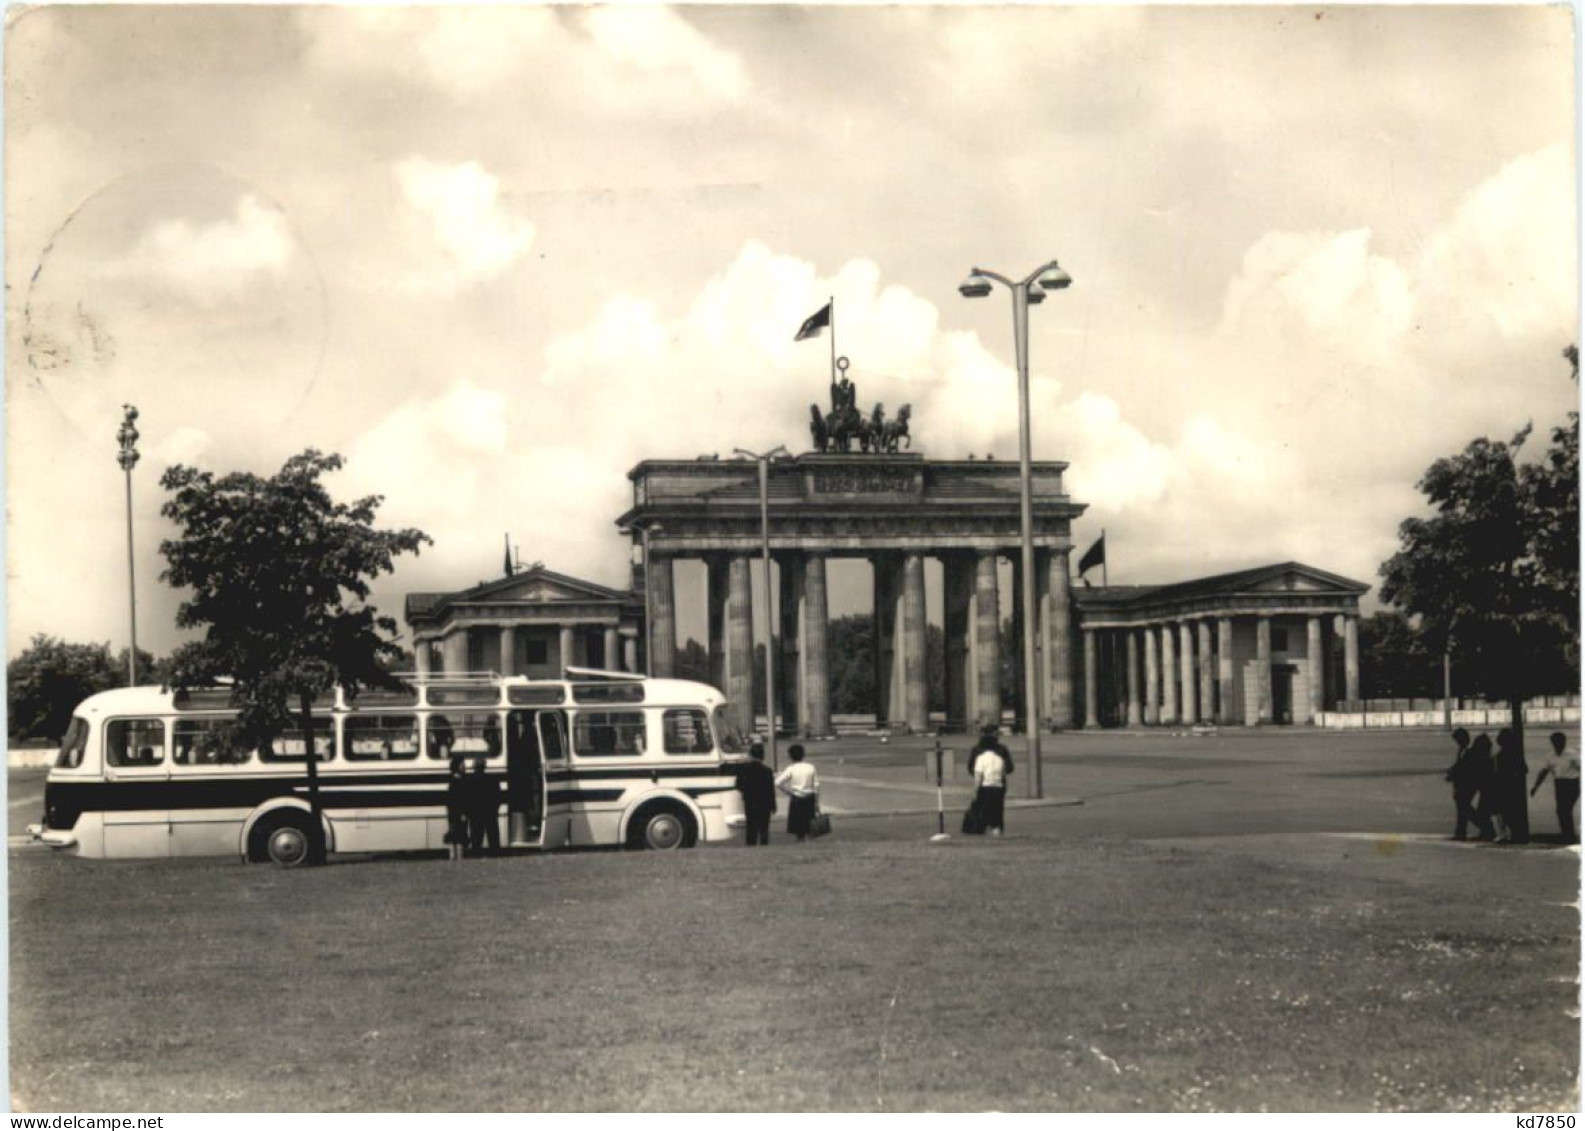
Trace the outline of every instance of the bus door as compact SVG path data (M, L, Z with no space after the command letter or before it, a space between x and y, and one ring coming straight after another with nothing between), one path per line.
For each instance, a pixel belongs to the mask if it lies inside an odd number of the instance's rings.
M507 787L509 822L509 842L512 847L541 846L545 825L546 780L541 741L534 710L515 709L508 712L506 729L507 741Z
M119 718L106 721L104 735L104 764L107 780L114 785L108 791L103 821L105 857L153 857L170 855L170 779L166 721L153 718Z
M540 710L536 718L545 788L543 835L539 844L546 849L570 845L571 802L557 799L557 794L570 790L566 713L562 710Z

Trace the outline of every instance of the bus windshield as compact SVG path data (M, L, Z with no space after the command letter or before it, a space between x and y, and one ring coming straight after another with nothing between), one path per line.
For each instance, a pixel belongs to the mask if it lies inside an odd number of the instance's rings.
M56 768L70 769L78 767L81 763L89 734L89 727L86 721L75 715L71 720L68 730L63 738L55 764Z
M725 706L717 706L713 714L714 729L718 747L724 754L741 754L747 752L748 744L738 727Z

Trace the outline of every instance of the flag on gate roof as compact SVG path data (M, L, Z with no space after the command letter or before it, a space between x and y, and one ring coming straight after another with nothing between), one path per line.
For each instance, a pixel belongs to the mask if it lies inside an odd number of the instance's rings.
M818 336L820 329L830 326L831 314L831 303L827 303L823 308L804 321L794 338L795 342Z
M1078 564L1078 572L1081 577L1087 571L1097 565L1104 565L1106 560L1105 545L1105 536L1104 531L1081 558Z
M503 571L506 577L510 577L514 576L514 562L513 564L509 533L505 537L505 545Z

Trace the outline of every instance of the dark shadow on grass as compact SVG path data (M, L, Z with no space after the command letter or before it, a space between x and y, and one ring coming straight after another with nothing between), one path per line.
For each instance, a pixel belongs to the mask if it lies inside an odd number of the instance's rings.
M1225 786L1230 784L1227 780L1201 779L1185 779L1178 781L1140 785L1116 790L1085 794L1083 800L1092 800L1111 797L1126 796L1142 793L1182 788L1190 786Z

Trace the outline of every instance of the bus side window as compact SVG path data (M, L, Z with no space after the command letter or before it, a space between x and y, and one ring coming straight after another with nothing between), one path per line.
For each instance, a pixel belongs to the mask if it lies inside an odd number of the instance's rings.
M711 752L712 746L707 715L700 709L668 709L663 716L664 748L665 754L691 754Z
M144 719L116 719L107 725L106 750L108 764L113 767L153 766L164 762L164 724L162 720Z
M348 761L387 761L416 759L419 753L418 718L408 714L394 715L352 715L344 721L345 757Z
M227 739L228 720L204 719L177 719L173 733L175 749L173 761L178 765L202 765L243 764L252 760L253 751L231 744Z

